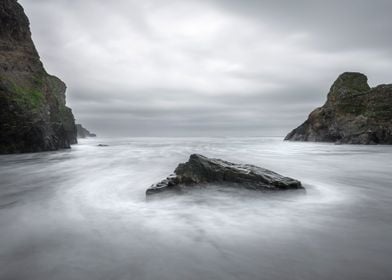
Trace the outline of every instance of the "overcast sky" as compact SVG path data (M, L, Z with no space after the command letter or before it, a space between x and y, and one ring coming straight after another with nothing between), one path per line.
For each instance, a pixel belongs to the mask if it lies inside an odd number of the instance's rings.
M30 19L33 39L48 72L61 78L68 86L67 101L79 123L102 136L255 136L284 135L304 121L311 110L323 104L330 86L340 73L346 71L358 71L367 74L371 86L392 81L392 0L295 0L278 1L250 0L66 0L19 0Z

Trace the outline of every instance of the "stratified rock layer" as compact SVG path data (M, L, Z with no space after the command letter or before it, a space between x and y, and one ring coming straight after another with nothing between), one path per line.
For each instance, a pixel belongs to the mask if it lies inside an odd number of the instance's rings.
M14 0L1 0L0 5L0 134L0 153L11 153L44 151L70 147L70 145L76 143L76 129L72 112L65 104L65 97L66 85L59 79L46 73L32 40L28 20L21 6Z
M246 164L236 164L219 159L208 158L197 154L190 155L189 162L179 164L172 175L160 182L151 186L146 192L147 195L173 190L181 190L184 186L207 185L210 183L215 184L223 184L227 186L243 187L250 189L267 191L297 189L303 189L301 182L291 178L285 177L272 171L252 165Z
M326 103L322 107L315 109L304 123L292 131L286 136L285 140L298 141L332 142L354 144L392 144L392 85L380 85L374 88L370 88L367 82L367 77L360 73L342 73L331 87Z

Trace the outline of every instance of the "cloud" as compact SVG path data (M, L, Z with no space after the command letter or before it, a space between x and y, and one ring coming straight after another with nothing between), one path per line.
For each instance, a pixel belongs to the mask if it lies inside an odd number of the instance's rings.
M392 26L388 13L392 7L391 1L316 1L312 0L286 1L263 1L205 0L201 1L155 0L138 1L68 0L44 0L34 1L20 0L31 21L34 40L48 71L62 78L68 85L68 104L72 107L78 121L100 135L152 135L156 136L213 135L283 135L302 122L311 110L323 103L330 85L342 71L361 71L368 74L371 85L388 82L392 68L391 38L388 33Z

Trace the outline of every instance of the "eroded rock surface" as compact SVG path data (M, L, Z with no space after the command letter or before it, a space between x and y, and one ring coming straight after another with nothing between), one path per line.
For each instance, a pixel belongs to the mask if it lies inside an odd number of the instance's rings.
M269 191L295 189L303 189L300 181L287 177L281 175L269 170L249 164L237 164L218 159L208 158L204 156L196 154L192 154L187 162L179 164L174 173L162 181L151 186L146 192L147 195L173 190L181 190L184 186L207 185L210 183L217 184L221 184L257 190Z

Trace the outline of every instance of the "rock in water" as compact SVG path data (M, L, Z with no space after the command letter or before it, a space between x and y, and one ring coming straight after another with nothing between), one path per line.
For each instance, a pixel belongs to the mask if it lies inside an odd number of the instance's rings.
M66 85L58 78L47 74L41 62L32 40L28 20L21 6L14 0L0 0L0 154L24 152L34 152L69 148L71 144L77 143L76 136L76 129L72 112L65 104L65 97Z
M83 138L92 137L96 137L96 134L92 133L81 125L82 124L76 124L77 132L77 138Z
M342 73L334 83L331 88L326 102L322 107L318 108L311 112L308 119L301 125L292 131L286 136L285 140L298 141L311 141L330 142L354 144L392 144L392 84L386 85L380 85L374 88L370 88L367 82L367 77L360 73Z
M148 195L170 190L179 190L184 186L188 186L211 183L218 184L230 184L251 189L267 191L295 189L303 189L301 182L291 178L285 177L269 170L252 165L244 164L236 164L219 159L208 158L197 154L192 154L187 162L179 164L172 175L160 182L151 186L145 193Z

